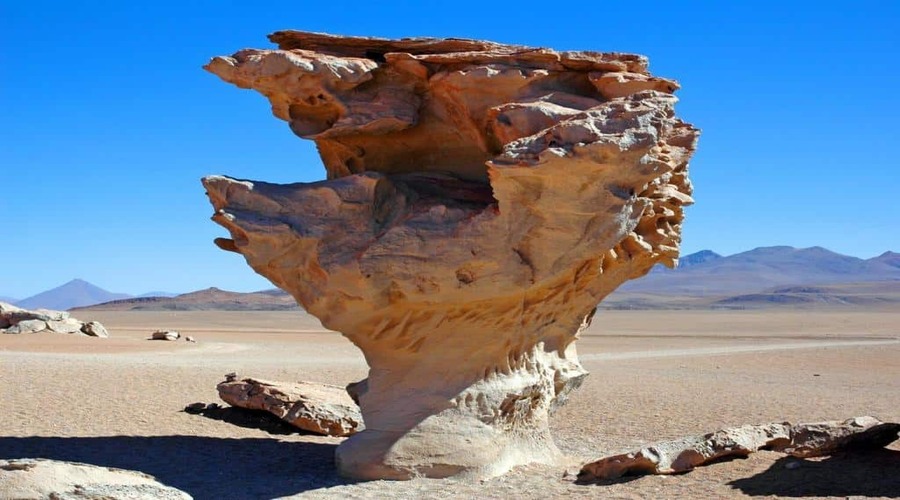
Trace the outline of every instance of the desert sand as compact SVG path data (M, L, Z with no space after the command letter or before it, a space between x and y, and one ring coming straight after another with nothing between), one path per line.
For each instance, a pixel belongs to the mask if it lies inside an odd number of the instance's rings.
M102 321L113 337L105 339L46 334L0 336L0 458L41 457L142 471L199 499L307 497L314 498L585 498L900 497L900 441L882 450L799 461L770 451L702 468L685 475L625 478L605 484L577 485L574 477L582 463L648 443L749 423L832 420L870 414L886 421L900 421L900 311L810 311L601 311L578 343L580 358L591 375L552 420L554 437L569 459L556 466L526 466L488 481L433 480L350 482L336 475L332 457L340 439L296 433L273 433L181 411L190 402L218 402L215 386L227 372L277 380L310 380L342 385L366 377L366 363L358 350L339 334L323 329L316 319L301 312L80 312L80 319ZM198 343L146 341L150 333L163 327L196 337Z

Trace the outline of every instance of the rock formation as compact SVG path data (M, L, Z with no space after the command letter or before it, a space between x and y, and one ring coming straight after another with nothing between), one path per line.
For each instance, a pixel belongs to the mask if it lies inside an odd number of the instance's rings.
M579 482L590 482L617 478L626 475L657 474L672 474L690 471L697 467L731 456L745 456L762 449L784 452L796 457L806 458L831 454L840 450L858 447L883 447L896 440L900 431L900 423L884 423L872 417L858 417L842 421L793 424L787 423L775 423L763 425L749 425L721 430L709 434L654 444L633 452L607 457L585 465L578 475Z
M233 406L254 410L264 410L300 429L319 434L333 436L347 436L355 433L363 428L363 419L356 404L342 387L306 382L288 383L274 382L250 378L238 380L228 376L225 382L218 383L217 389L221 399Z
M230 57L215 57L205 68L236 86L258 90L270 100L275 116L288 122L295 135L315 141L327 172L328 181L282 185L212 176L203 180L218 222L232 234L216 241L219 247L242 254L253 269L290 293L328 328L341 332L364 352L371 369L367 381L355 387L367 428L338 446L337 461L341 473L358 478L392 478L497 475L518 464L553 461L559 456L548 430L549 415L586 376L572 343L589 323L597 303L624 281L644 275L656 262L672 266L677 260L684 206L692 201L686 168L699 132L673 115L675 82L649 75L645 57L615 53L565 52L459 39L373 39L284 31L269 36L279 49L241 51Z
M161 484L151 476L140 472L71 462L66 462L44 459L15 459L11 460L0 460L0 497L7 499L89 500L143 499L176 500L190 500L192 497L183 491Z
M176 331L164 330L157 330L151 334L151 337L147 340L154 340L175 341L181 338L181 334Z
M86 323L82 326L81 331L87 335L97 337L102 337L104 338L109 337L108 331L106 329L100 322L95 321L91 321Z
M18 334L48 332L89 336L105 338L110 336L102 324L96 321L91 321L86 323L71 317L68 312L44 309L30 310L23 309L0 301L0 334Z

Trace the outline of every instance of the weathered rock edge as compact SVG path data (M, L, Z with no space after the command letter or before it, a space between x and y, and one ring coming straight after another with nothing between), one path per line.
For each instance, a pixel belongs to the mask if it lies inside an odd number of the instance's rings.
M632 452L606 457L583 466L578 475L578 482L591 482L613 479L627 475L658 474L662 475L688 472L697 467L732 456L743 457L762 449L783 452L796 457L804 458L828 455L841 450L853 448L874 448L883 447L898 439L900 423L885 423L873 417L864 416L841 421L793 424L787 423L774 423L762 425L748 425L720 430L713 433L657 443Z
M220 398L230 405L253 410L263 410L296 427L306 431L329 436L349 436L363 429L363 419L356 404L342 387L325 384L307 382L287 383L248 378L234 380L229 377L224 381L218 384L217 388Z
M181 490L159 483L153 476L140 472L73 462L68 462L37 458L0 460L0 497L14 499L57 500L121 500L138 498L168 500L191 500L191 496Z
M263 93L296 135L315 141L329 181L283 185L213 176L202 180L215 211L213 219L232 235L215 240L220 248L242 254L251 267L293 296L328 328L342 333L363 351L370 366L369 378L354 388L367 427L338 446L336 461L341 474L364 479L498 475L519 464L556 461L560 454L549 433L549 415L586 376L573 347L579 331L588 325L596 304L623 282L646 274L657 262L673 266L678 255L684 206L692 202L687 168L699 131L674 116L676 82L650 75L642 56L595 52L565 52L460 39L376 39L284 31L270 36L279 49L245 49L229 57L215 57L205 68L228 82Z

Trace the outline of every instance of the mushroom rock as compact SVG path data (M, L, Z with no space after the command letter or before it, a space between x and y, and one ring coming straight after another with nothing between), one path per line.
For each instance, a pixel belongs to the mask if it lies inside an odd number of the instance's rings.
M363 351L370 367L369 378L353 387L367 427L338 446L337 461L341 474L363 479L498 475L519 464L554 461L560 456L548 430L548 418L587 374L577 360L574 340L590 322L596 304L624 281L642 276L655 264L676 265L684 206L692 202L687 168L699 131L673 115L675 82L648 75L645 57L613 53L557 51L469 40L420 38L393 40L284 31L269 36L278 49L240 51L230 57L215 57L205 68L228 82L263 93L296 135L315 141L327 172L327 181L283 185L213 176L202 179L218 222L232 237L216 239L218 247L242 254L252 268L289 293L328 328L342 333Z

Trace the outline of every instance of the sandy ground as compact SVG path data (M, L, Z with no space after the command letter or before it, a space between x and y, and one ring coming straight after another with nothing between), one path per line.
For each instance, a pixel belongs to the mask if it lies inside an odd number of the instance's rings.
M583 365L593 373L556 416L552 427L562 450L570 457L566 464L521 467L500 478L475 483L451 480L349 482L334 474L333 452L340 439L297 434L276 434L180 411L188 402L217 402L215 386L227 372L278 380L307 380L343 384L366 377L366 365L360 353L340 335L325 331L315 319L298 312L81 312L78 319L102 321L114 335L110 340L45 334L0 336L0 458L43 457L144 471L198 499L245 499L289 497L336 498L583 498L900 497L900 441L883 450L802 461L797 469L784 466L795 460L769 452L706 467L685 475L629 478L598 485L577 485L572 475L581 463L655 441L749 423L841 419L866 414L900 422L900 312L795 312L601 311L578 345ZM197 343L148 342L145 338L156 328L173 328L197 338Z

